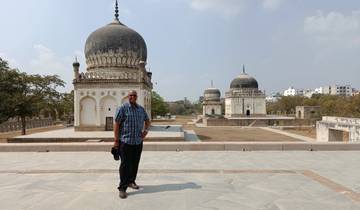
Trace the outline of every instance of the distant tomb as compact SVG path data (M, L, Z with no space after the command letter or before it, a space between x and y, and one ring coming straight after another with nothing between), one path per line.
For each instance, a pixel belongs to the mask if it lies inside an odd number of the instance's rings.
M319 118L320 116L320 106L296 106L296 118L299 119L312 119Z

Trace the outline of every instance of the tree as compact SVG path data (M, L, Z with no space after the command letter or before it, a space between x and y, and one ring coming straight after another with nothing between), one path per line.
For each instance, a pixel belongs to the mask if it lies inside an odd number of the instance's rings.
M154 91L152 91L151 106L151 113L153 117L157 115L164 115L168 113L169 112L169 108L167 104L165 103L163 98L157 93Z
M44 102L49 101L55 101L59 96L59 92L55 89L60 86L64 87L64 81L60 79L58 75L50 75L46 76L36 75L28 75L25 73L21 73L19 83L20 81L20 89L14 93L15 105L15 116L20 117L22 126L22 135L25 135L26 131L26 117L31 117L39 112Z
M20 72L16 69L9 68L7 62L0 58L0 123L13 117L17 117L21 118L22 132L24 136L26 132L26 117L31 117L39 113L41 109L48 102L56 101L60 97L60 93L55 89L60 86L64 86L64 81L60 79L58 75L50 75L46 76L36 75L29 75L23 72Z
M4 60L0 58L0 113L0 123L4 122L11 118L15 116L15 100L14 93L18 92L20 89L21 83L20 85L20 80L21 74L18 70L14 69L11 69L8 65L7 61Z

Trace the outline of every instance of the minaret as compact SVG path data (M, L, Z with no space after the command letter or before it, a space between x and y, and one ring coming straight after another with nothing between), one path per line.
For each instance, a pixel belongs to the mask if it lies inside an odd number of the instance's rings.
M73 64L74 78L74 80L77 80L75 81L79 80L79 70L80 64L77 59L77 57L75 57L75 60Z

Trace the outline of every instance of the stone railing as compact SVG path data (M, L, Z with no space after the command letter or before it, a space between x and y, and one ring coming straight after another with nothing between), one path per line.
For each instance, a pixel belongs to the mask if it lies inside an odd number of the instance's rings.
M360 119L358 118L349 118L341 117L327 116L323 116L322 119L322 121L332 123L342 124L347 125L353 125L360 126Z
M36 128L43 127L51 126L55 124L53 120L49 119L43 119L39 120L27 120L26 125L26 129ZM0 124L0 133L3 132L8 132L21 130L22 126L21 127L21 122L14 121L12 122L7 122Z

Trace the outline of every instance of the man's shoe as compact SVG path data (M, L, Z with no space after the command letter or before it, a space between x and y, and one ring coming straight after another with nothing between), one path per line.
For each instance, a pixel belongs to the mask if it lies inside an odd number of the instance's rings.
M119 191L119 196L122 200L123 199L127 198L127 193L124 191Z
M140 187L135 183L131 183L127 186L133 189L138 190Z

